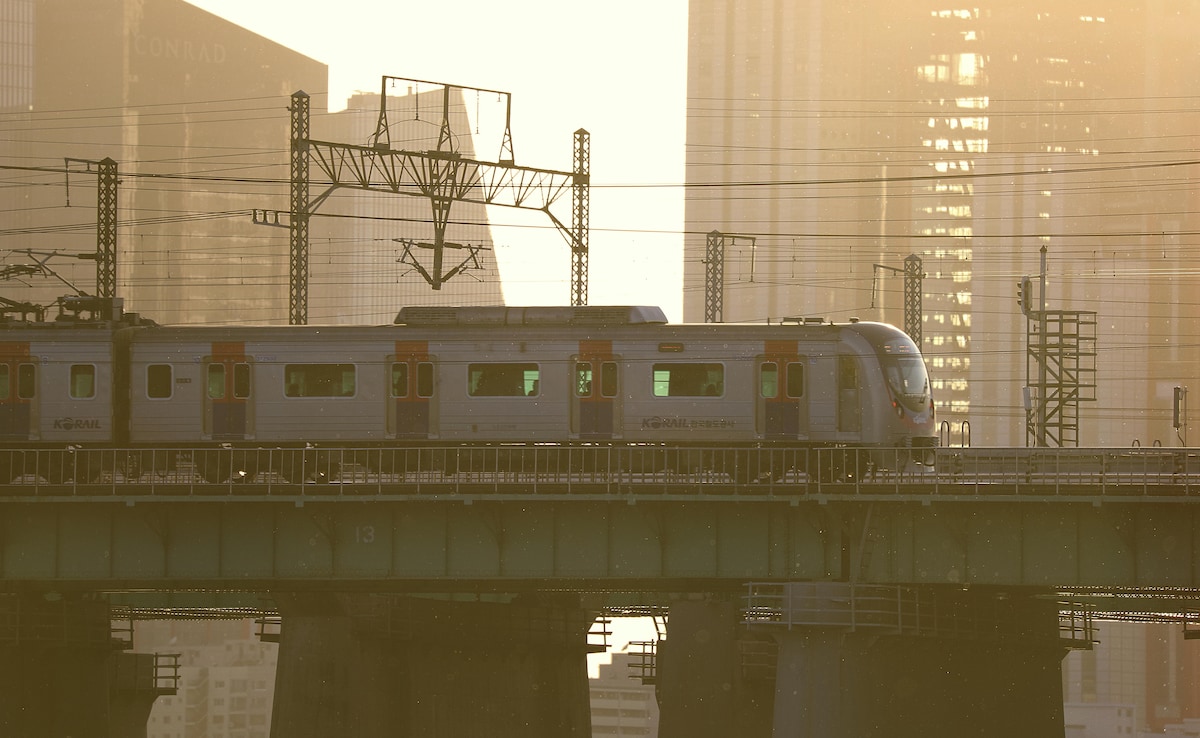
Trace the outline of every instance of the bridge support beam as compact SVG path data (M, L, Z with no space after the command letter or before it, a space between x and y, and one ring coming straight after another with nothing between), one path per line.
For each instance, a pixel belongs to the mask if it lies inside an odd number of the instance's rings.
M110 738L109 701L110 662L114 652L107 604L101 600L54 597L49 599L36 594L0 595L0 735L32 738Z
M799 583L785 587L775 618L764 619L765 608L754 610L755 620L745 621L731 603L691 602L671 606L667 638L657 649L661 738L707 738L733 734L769 738L911 737L950 734L1001 738L1014 735L1060 738L1064 735L1060 662L1068 650L1058 634L1057 602L972 593L956 589L867 587L843 583ZM763 636L771 641L770 658L763 660ZM771 672L762 680L764 666Z
M276 597L282 619L272 734L292 738L320 738L331 735L429 737L487 735L497 738L543 736L590 736L590 719L586 656L588 631L593 617L577 606L539 603L471 603L364 595Z

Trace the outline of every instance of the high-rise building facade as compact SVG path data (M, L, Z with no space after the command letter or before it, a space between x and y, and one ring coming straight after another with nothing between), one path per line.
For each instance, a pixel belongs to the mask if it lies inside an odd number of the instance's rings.
M1101 709L1107 707L1116 710L1116 717L1132 727L1126 733L1160 734L1183 721L1200 721L1200 656L1179 623L1156 623L1105 621L1097 624L1096 635L1098 642L1093 649L1072 651L1063 661L1063 692L1068 722L1084 723L1101 720ZM1089 717L1089 710L1098 713Z
M1046 249L1046 308L1096 313L1095 400L1080 407L1079 445L1176 444L1171 405L1174 385L1200 385L1197 307L1197 168L1191 153L1200 141L1200 82L1183 72L1200 60L1189 33L1200 21L1200 2L1034 2L1002 0L965 6L936 3L691 0L689 24L687 171L684 314L686 320L701 321L712 287L706 284L706 233L724 234L723 320L765 321L788 316L874 319L905 325L904 259L921 257L922 348L931 369L939 415L953 441L984 445L1025 445L1025 387L1031 384L1026 342L1032 326L1017 304L1017 283L1031 275L1031 308L1040 309L1041 248Z
M590 680L589 691L592 735L598 738L605 736L656 736L658 732L659 710L655 695L655 687L633 679L635 654L613 652L611 656L611 663L599 665L598 675Z
M156 698L146 726L146 738L269 738L272 715L278 645L258 638L254 621L248 620L197 621L172 620L140 621L135 625L135 641L140 652L178 653L181 666L176 694Z
M96 261L76 258L97 251L97 162L111 157L118 167L116 289L126 308L162 323L286 323L289 319L291 243L286 225L290 190L291 96L299 90L310 95L310 138L363 145L380 117L377 101L328 114L327 66L180 0L0 0L0 207L6 216L0 230L0 266L41 263L40 273L0 282L0 298L45 305L64 294L97 292ZM482 250L469 276L437 293L403 261L393 238L426 241L431 205L417 197L353 197L345 190L322 202L310 224L308 323L388 323L403 305L458 302L499 303L502 293L492 251ZM491 241L482 207L460 209L447 239L486 245ZM455 142L457 151L471 151L470 128L461 124ZM321 173L310 168L310 197L322 195ZM395 131L394 146L418 142Z

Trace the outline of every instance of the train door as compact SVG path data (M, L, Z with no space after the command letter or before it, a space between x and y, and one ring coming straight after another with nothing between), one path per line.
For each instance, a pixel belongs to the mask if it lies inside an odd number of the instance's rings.
M29 440L36 437L36 416L37 368L35 359L30 356L29 342L2 342L0 346L0 439L11 440Z
M600 440L620 437L621 422L619 397L620 393L619 358L612 353L612 341L581 341L578 354L572 359L571 400L571 432L584 440Z
M227 441L249 440L253 438L253 415L251 402L252 378L250 359L246 356L243 342L213 342L211 355L204 358L203 368L206 388L204 394L204 432L214 440Z
M767 341L765 348L765 353L757 359L758 381L756 423L758 434L767 439L795 439L808 436L808 415L806 401L806 357L798 355L797 341Z
M434 366L432 357L428 353L428 343L423 341L397 341L394 355L388 357L389 365L388 377L389 381L387 419L387 432L393 438L423 439L431 437L432 420L431 407L434 390Z
M840 355L838 359L838 430L845 432L859 432L861 427L860 373L857 357L850 355Z

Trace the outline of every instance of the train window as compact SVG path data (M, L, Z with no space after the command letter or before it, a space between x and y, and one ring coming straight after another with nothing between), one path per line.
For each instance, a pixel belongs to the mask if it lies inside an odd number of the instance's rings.
M223 399L225 396L225 365L218 363L214 363L208 365L207 380L207 391L209 399Z
M704 396L721 396L723 392L723 365L716 363L654 363L653 368L653 393L655 397Z
M10 369L8 363L0 364L0 400L7 400L10 396Z
M799 398L804 396L804 364L799 362L789 362L786 366L786 393L788 397L795 398Z
M234 397L240 399L244 399L249 397L251 392L251 372L249 363L236 363L233 368L233 381L234 379L233 393Z
M351 397L355 395L356 387L356 367L352 364L287 364L284 371L285 381L285 396L290 397Z
M533 363L477 363L468 365L468 395L473 396L532 396L538 394L539 374L538 364Z
M589 397L592 393L592 376L593 370L591 362L577 362L575 365L575 393L577 397Z
M601 395L604 397L616 397L619 391L618 374L618 367L616 362L603 362L601 366Z
M95 366L88 364L75 364L70 366L69 375L69 396L74 399L87 399L95 397Z
M172 396L173 384L173 366L166 364L155 364L147 366L146 385L147 396L156 399L168 398Z
M760 365L760 395L764 398L774 398L778 396L778 366L773 362L765 362Z
M21 399L30 399L34 397L36 393L36 368L34 364L24 363L18 366L17 396Z
M432 397L434 393L434 375L432 362L419 362L417 366L416 381L417 379L416 392L418 397L425 398Z
M390 396L395 398L402 397L406 397L408 393L408 363L398 362L391 363L391 387Z

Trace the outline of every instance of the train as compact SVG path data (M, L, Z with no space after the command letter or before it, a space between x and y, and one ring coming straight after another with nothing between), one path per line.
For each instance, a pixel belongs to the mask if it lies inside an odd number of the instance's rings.
M745 454L760 449L845 449L850 453L829 474L853 478L879 462L875 450L911 449L903 463L924 463L937 441L934 404L926 364L911 338L893 325L855 320L841 323L809 318L759 324L670 324L660 308L647 306L516 307L512 306L404 307L392 324L365 326L165 326L121 310L119 302L88 312L88 304L41 322L8 317L0 327L0 484L32 473L51 482L94 481L107 472L131 478L189 463L206 483L221 483L269 472L291 482L313 482L312 469L333 477L337 472L314 457L355 448L355 463L374 473L396 472L396 449L406 450L404 466L427 465L449 475L460 471L442 455L418 453L423 448L521 449L525 447L707 449L728 450L696 461L745 481L762 473Z

